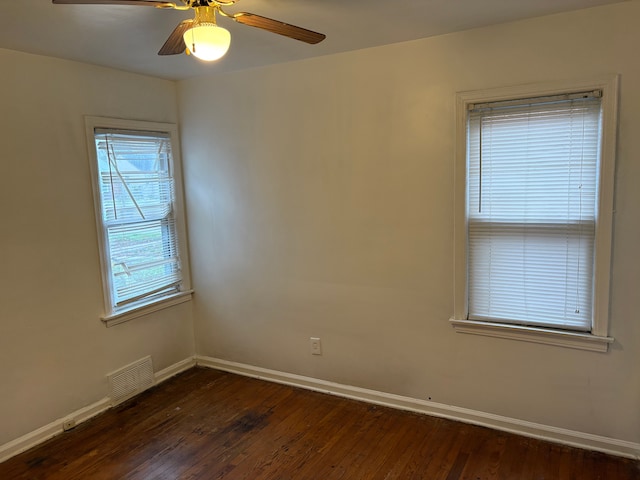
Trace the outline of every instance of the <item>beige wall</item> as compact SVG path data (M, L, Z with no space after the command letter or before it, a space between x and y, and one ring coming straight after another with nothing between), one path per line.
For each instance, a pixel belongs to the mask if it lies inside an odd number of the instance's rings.
M0 413L0 445L34 430L103 398L109 394L106 374L146 355L152 355L155 369L160 370L194 354L191 305L185 304L108 329L101 323L102 300L97 239L83 116L94 115L172 122L178 118L174 83L51 58L0 50L0 143L1 147L0 200L3 214L0 241Z
M178 83L196 299L193 304L198 354L399 394L633 442L640 442L640 324L637 320L640 257L635 253L640 239L640 188L640 63L638 59L640 2L631 2L411 42ZM610 332L617 340L607 354L455 333L447 321L453 311L453 184L455 92L536 82L589 78L621 73L621 96ZM309 355L308 337L322 337L324 356Z

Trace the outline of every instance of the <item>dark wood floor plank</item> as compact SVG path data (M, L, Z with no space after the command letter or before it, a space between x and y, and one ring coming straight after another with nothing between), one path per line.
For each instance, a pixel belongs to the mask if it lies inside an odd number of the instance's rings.
M446 480L454 466L456 459L461 452L462 448L465 444L466 437L470 426L465 424L456 425L452 423L447 425L447 434L443 436L442 441L433 452L428 461L419 468L418 473L413 477L423 479Z
M325 452L341 437L340 433L355 421L355 417L348 412L339 407L338 399L327 395L323 395L318 399L321 401L320 405L327 410L320 413L314 409L314 414L319 414L315 423L308 418L306 422L306 430L298 440L291 441L284 447L288 461L286 465L281 465L282 468L275 469L265 474L265 480L278 480L295 479L297 475L308 475L316 469L316 464L324 462Z
M0 464L0 479L93 480L205 479L246 480L515 480L640 480L640 462L536 440L485 428L388 408L203 368L194 368L37 447Z
M464 424L456 424L452 422L443 421L438 430L436 435L432 436L425 446L427 450L422 450L419 455L414 455L413 461L409 463L407 467L402 473L401 478L411 480L420 480L424 479L443 480L448 472L442 469L450 469L458 452L453 446L463 430L468 427Z
M218 405L224 408L208 410L198 415L193 415L183 424L182 433L185 440L171 448L165 449L146 462L140 470L140 474L130 478L149 478L144 475L161 473L163 469L170 469L179 476L188 476L187 471L203 457L211 458L218 465L221 457L233 455L245 443L252 440L252 432L263 428L272 408L272 404L286 403L288 397L292 396L292 392L281 389L278 385L255 381L248 381L246 391L237 392L230 398L223 400L214 395L207 399L212 406ZM189 410L188 405L182 410Z
M218 458L218 464L223 465L227 464L233 466L234 478L257 478L261 476L272 467L286 460L286 447L290 442L294 442L302 435L305 428L305 419L307 415L306 404L303 398L295 395L287 401L287 417L283 416L284 410L279 410L269 415L259 429L253 429L243 435L243 441L237 444L232 453ZM194 478L209 478L207 472L194 467L190 471ZM223 470L231 470L227 467L223 466Z
M478 429L474 427L472 431L468 437L466 445L462 447L462 451L468 454L467 460L461 473L459 478L482 478L488 480L496 480L498 468L506 447L506 434L485 429Z
M441 420L429 417L423 418L428 421L428 425L423 424L421 420L423 417L413 414L416 417L407 417L404 419L407 426L405 432L400 441L393 450L390 451L380 469L381 475L381 480L390 480L399 478L403 478L402 473L406 469L408 464L421 456L421 454L426 445L430 445L430 438L435 436L438 431Z
M386 419L382 422L377 432L375 440L376 444L375 448L369 449L364 459L367 469L362 468L354 472L350 472L350 480L367 480L371 478L367 473L368 469L377 473L374 478L382 480L387 477L399 453L404 449L414 447L409 443L402 445L402 443L408 436L410 440L416 441L409 436L412 419L408 416L400 418L390 415L385 415Z
M349 415L354 421L349 421L328 440L318 451L319 455L305 470L311 474L317 475L317 478L326 478L339 479L343 478L349 465L356 461L359 451L358 446L367 443L367 432L371 429L377 418L377 412L374 406L366 406L354 403L348 407ZM369 414L365 414L367 410Z

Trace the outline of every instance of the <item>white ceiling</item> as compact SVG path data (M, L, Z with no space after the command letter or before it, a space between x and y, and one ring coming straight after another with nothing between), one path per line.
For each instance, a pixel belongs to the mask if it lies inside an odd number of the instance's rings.
M50 0L1 0L0 5L0 48L4 48L80 61L170 79L182 79L206 74L254 67L417 39L487 25L617 2L622 0L243 0L225 10L232 13L246 11L327 34L326 40L316 45L310 45L220 18L219 24L230 30L232 38L230 50L221 61L207 64L185 55L159 57L157 52L179 21L193 16L190 11L163 10L145 6L86 5L53 5Z

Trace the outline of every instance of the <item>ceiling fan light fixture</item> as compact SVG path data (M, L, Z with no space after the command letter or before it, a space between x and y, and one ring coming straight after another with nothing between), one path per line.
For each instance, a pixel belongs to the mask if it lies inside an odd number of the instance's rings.
M202 23L196 25L185 32L183 36L184 42L191 54L200 59L206 61L215 61L225 55L229 48L231 39L229 31L212 23Z
M230 45L230 32L216 25L216 17L217 13L235 22L260 29L310 44L315 44L324 40L326 35L249 12L227 13L222 8L232 6L239 0L53 0L53 4L104 4L150 6L165 9L172 9L181 11L194 10L196 18L183 20L176 26L158 52L162 56L170 55L191 54L204 61L215 61L225 55Z

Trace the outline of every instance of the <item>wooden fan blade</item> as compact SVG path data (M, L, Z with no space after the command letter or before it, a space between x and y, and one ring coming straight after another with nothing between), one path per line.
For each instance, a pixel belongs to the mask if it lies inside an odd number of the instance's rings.
M169 55L182 54L186 48L183 37L184 33L191 27L194 21L193 19L188 19L183 21L175 28L159 51L157 55Z
M175 8L176 6L175 2L155 0L52 0L52 4L93 4L100 5L98 4L111 5L122 5L145 6L151 6L165 8Z
M325 39L327 37L323 34L275 20L255 14L244 12L233 14L232 18L237 22L250 26L262 29L311 44L316 44Z

